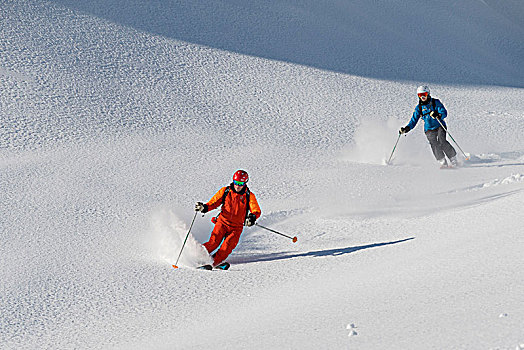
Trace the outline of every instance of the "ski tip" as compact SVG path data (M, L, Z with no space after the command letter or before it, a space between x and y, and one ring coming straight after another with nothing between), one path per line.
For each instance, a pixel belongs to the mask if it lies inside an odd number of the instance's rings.
M224 262L214 267L217 269L226 270L228 270L229 269L231 265L227 262Z
M295 243L296 243L298 239L295 235L295 237L293 237L292 242Z

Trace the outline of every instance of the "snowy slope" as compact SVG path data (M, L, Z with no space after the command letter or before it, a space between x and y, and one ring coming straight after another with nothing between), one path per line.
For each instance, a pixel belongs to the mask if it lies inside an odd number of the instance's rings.
M359 3L355 2L190 1L19 1L2 1L0 17L0 185L2 189L0 219L0 349L59 348L274 348L441 349L446 348L513 349L524 342L523 204L524 194L523 24L524 7L520 1L469 1L424 4L415 1ZM247 170L264 214L259 223L300 238L297 244L258 228L246 228L239 246L228 260L234 265L229 272L194 271L192 267L209 259L198 245L209 237L211 215L197 218L177 271L171 268L192 220L194 202L208 200L240 167ZM459 170L441 171L435 164L420 126L399 141L392 166L383 166L396 140L398 127L406 124L416 103L415 88L427 82L448 109L450 133L473 158ZM347 324L354 324L356 335L348 338Z

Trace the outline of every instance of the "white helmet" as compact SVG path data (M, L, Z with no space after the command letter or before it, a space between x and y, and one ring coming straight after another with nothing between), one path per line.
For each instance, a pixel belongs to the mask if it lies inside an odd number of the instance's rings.
M419 86L417 89L417 94L424 93L430 94L430 90L428 86L424 85L423 86Z

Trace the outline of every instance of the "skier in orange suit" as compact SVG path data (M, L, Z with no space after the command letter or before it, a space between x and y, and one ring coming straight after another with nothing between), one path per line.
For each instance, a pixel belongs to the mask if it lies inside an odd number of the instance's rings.
M216 266L225 260L237 245L243 230L243 226L252 226L261 215L261 211L255 196L247 187L247 183L249 178L247 172L239 170L234 173L232 183L228 186L221 188L207 203L197 202L195 206L195 210L205 213L222 206L221 211L218 216L212 219L215 225L208 242L202 244L210 254L215 250L219 248L213 256L214 260L212 265Z

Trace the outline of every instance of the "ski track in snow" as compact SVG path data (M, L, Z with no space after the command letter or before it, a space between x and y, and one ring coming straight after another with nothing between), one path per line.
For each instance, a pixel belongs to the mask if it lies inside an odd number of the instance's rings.
M521 63L524 7L518 2L472 1L421 5L413 0L402 4L379 2L374 4L307 2L299 4L241 1L202 4L186 1L158 4L119 0L79 2L66 0L39 1L16 0L2 3L0 43L0 161L0 349L69 348L191 348L266 348L445 349L449 348L512 349L523 347L523 283L524 119ZM238 246L228 260L233 264L229 271L196 271L194 267L211 261L200 244L209 238L213 213L196 216L177 269L172 269L192 222L194 202L208 200L239 168L246 169L263 213L259 223L299 239L297 243L257 227L246 228ZM448 129L471 158L457 169L438 170L420 125L399 140L390 165L384 166L398 137L398 129L407 123L416 104L415 87L428 82L434 96L441 99L448 110ZM423 17L430 13L433 20L429 24Z

